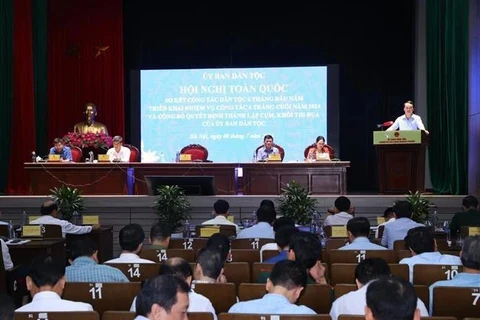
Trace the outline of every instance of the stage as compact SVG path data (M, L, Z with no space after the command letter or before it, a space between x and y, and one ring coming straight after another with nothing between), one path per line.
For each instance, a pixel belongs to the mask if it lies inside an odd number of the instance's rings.
M114 254L119 254L118 237L118 232L125 225L131 223L139 223L148 235L150 227L156 218L155 211L151 208L154 198L150 196L84 196L88 214L100 216L101 225L112 225L114 233ZM242 218L251 218L253 212L264 198L275 201L278 197L265 195L226 195L222 196L192 196L188 198L192 207L192 213L191 226L211 218L213 203L218 199L226 199L230 204L230 212L235 218L235 223L240 223ZM40 205L49 197L45 196L2 196L0 200L0 208L2 212L0 220L7 221L11 220L15 223L20 223L22 211L26 211L28 215L39 215ZM391 206L395 201L405 199L403 195L392 196L368 194L362 195L357 194L351 195L347 194L355 208L356 216L368 217L372 225L376 225L376 217L382 214L386 207ZM461 211L461 201L464 196L444 195L428 195L427 198L436 206L441 220L450 220L455 212ZM317 200L317 208L324 220L326 209L332 207L337 195L311 196Z

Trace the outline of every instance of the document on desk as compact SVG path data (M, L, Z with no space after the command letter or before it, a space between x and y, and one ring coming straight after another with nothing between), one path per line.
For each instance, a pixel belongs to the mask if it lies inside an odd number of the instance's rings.
M30 239L21 239L23 240L17 239L11 239L6 242L7 245L21 245L27 243L31 241Z

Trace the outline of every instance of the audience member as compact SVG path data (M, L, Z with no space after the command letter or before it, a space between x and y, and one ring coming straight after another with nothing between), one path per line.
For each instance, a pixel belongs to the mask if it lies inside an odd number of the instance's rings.
M427 227L416 227L408 231L405 241L411 252L412 257L402 259L399 264L409 264L409 279L413 284L414 265L419 264L446 265L461 265L462 263L459 257L441 253L437 251L436 244L433 231Z
M194 279L192 283L213 283L226 282L226 278L222 277L224 269L223 269L225 260L223 258L221 250L222 249L211 247L201 249L198 257L194 272Z
M165 320L169 319L188 320L187 311L189 307L189 299L188 295L190 291L188 284L183 280L177 276L161 275L155 278L147 280L145 284L137 297L136 304L136 316L135 320Z
M350 292L338 298L333 303L330 312L331 320L337 320L340 314L351 315L365 315L366 297L367 290L371 283L380 278L391 276L391 272L387 262L379 258L367 258L358 264L355 271L355 279L358 290ZM428 312L423 302L418 299L417 304L418 307L422 316L428 316Z
M58 211L58 204L50 199L42 204L40 209L41 217L30 222L30 224L34 224L37 225L41 224L46 225L60 225L62 229L62 234L64 238L66 234L85 234L91 232L91 230L99 228L99 225L89 226L78 226L71 223L65 220L57 219Z
M378 225L376 230L375 231L375 238L379 238L379 230L381 226L385 226L386 224L394 222L396 220L395 217L394 210L393 212L393 207L388 207L384 212L383 217L385 220L386 221Z
M457 274L452 280L438 281L430 286L430 313L433 309L433 291L435 287L480 287L480 236L476 236L472 236L465 238L460 255L463 268L463 272Z
M104 263L155 263L152 261L140 258L138 255L141 251L143 246L143 242L145 238L145 234L141 226L137 224L131 224L127 225L120 230L119 237L119 241L122 252L118 258L107 261Z
M98 250L96 244L91 240L87 238L83 238L75 241L69 246L69 260L71 265L67 267L65 273L67 282L92 282L97 283L106 282L129 282L129 280L119 269L106 265L98 264L98 256L97 258Z
M153 224L150 231L150 244L149 248L152 249L160 250L164 249L168 249L170 241L171 235L171 231L169 227L165 224L158 222L154 224Z
M353 214L354 209L351 205L350 199L344 196L341 196L336 199L334 204L336 213L333 215L328 215L324 222L324 226L337 225L346 225L349 220L353 218L352 212Z
M295 222L292 218L282 216L274 220L273 227L274 238L276 233L281 227L286 226L291 226L295 227ZM270 243L267 243L262 246L260 250L260 262L263 262L262 253L266 250L278 250L278 245L274 242ZM268 200L263 200L262 203L264 203L264 201L270 201Z
M261 206L257 211L257 223L249 228L244 229L237 235L237 239L261 238L268 239L274 239L274 235L272 225L276 218L276 213L274 208L269 205Z
M90 304L65 300L61 298L65 284L65 261L54 261L51 256L46 256L42 255L37 257L32 261L30 269L26 279L27 287L32 297L32 301L16 310L18 312L43 312L66 311L94 311Z
M289 248L289 244L291 239L293 235L300 231L298 228L293 226L286 226L279 228L275 234L275 241L277 248L280 252L278 255L271 258L265 261L267 263L275 263L279 261L287 259L287 255Z
M221 258L224 262L228 262L231 258L231 244L230 239L225 235L220 233L216 233L212 235L211 235L207 242L206 246L204 247L209 248L213 248L219 250L221 254Z
M72 153L70 147L64 145L64 141L60 138L55 138L54 141L54 146L50 148L49 153L50 154L55 154L60 155L60 160L63 162L68 162L73 161Z
M418 307L418 300L416 292L412 284L406 281L392 277L385 277L373 282L368 287L366 295L365 320L420 320L422 315Z
M181 258L176 257L174 258L169 258L162 266L160 270L160 275L177 276L182 279L190 286L192 281L193 277L192 269L189 263L185 260ZM189 306L187 312L211 312L215 320L217 319L217 315L213 306L209 299L202 295L194 292L192 288L188 294L189 302ZM132 304L130 311L135 312L136 310L136 297Z
M3 262L4 268L5 270L9 270L13 268L14 266L9 251L9 249L5 242L1 239L0 240L0 244L2 252Z
M108 157L109 155L109 161L112 162L129 162L130 160L131 151L130 148L126 147L123 146L123 138L120 136L114 136L112 140L113 140L113 147L111 147L107 152Z
M276 263L266 284L267 293L262 298L243 302L238 302L231 307L228 312L231 313L256 314L317 314L313 310L303 305L299 306L295 304L307 282L307 274L305 268L293 261L287 260L283 260Z
M478 209L479 204L478 199L474 196L470 195L463 198L462 203L462 210L464 211L455 214L451 221L450 228L451 235L452 239L456 238L460 232L462 226L480 226L480 212Z
M229 204L226 200L220 199L214 203L214 209L213 213L215 216L214 218L203 222L202 225L222 225L235 226L237 236L240 232L240 229L238 225L233 222L229 221L227 217L229 216L229 208L230 208Z
M413 206L407 201L398 201L393 208L396 220L396 221L385 225L384 231L381 242L382 245L388 247L388 249L392 250L394 246L394 242L397 240L404 240L405 237L410 229L421 226L423 225L412 220L413 212Z
M352 219L347 222L347 230L349 241L350 243L344 246L339 248L338 250L388 250L384 247L373 243L368 239L370 232L370 224L367 218L363 217L357 217Z

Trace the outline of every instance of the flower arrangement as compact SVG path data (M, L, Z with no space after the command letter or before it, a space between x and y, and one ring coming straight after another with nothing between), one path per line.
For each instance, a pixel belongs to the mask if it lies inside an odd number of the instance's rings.
M106 149L110 148L112 144L112 137L104 133L94 133L90 132L86 133L80 133L70 132L63 137L64 144L68 145L68 144L79 147L81 149L90 147Z

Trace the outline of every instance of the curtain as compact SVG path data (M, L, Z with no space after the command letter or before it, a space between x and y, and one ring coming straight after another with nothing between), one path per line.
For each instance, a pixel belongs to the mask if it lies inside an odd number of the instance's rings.
M426 34L427 64L427 79L428 129L431 134L429 150L430 173L434 192L442 194L466 194L468 187L467 183L468 179L467 165L468 161L468 25L469 21L468 10L468 0L427 0Z
M85 119L83 113L85 104L92 101L97 107L98 114L96 120L106 125L110 135L124 135L124 89L122 14L122 0L88 0L78 1L50 0L48 7L48 139L50 143L56 137L61 137L68 132L72 131L75 124Z
M47 0L32 0L32 19L33 41L33 59L35 111L36 143L36 147L40 154L44 154L47 149L47 79L48 81L47 72Z
M0 158L0 193L5 192L7 186L8 176L8 170L9 160L8 155L10 151L10 134L12 126L11 117L13 102L13 19L13 0L2 0L0 3L0 131L0 151L2 155Z
M13 56L13 100L12 127L10 133L10 150L9 154L8 189L8 194L27 194L29 190L29 186L27 174L24 168L24 162L31 161L31 153L35 148L34 92L33 87L33 67L32 44L32 31L31 16L32 4L31 0L15 0L13 3L13 43L14 47Z

